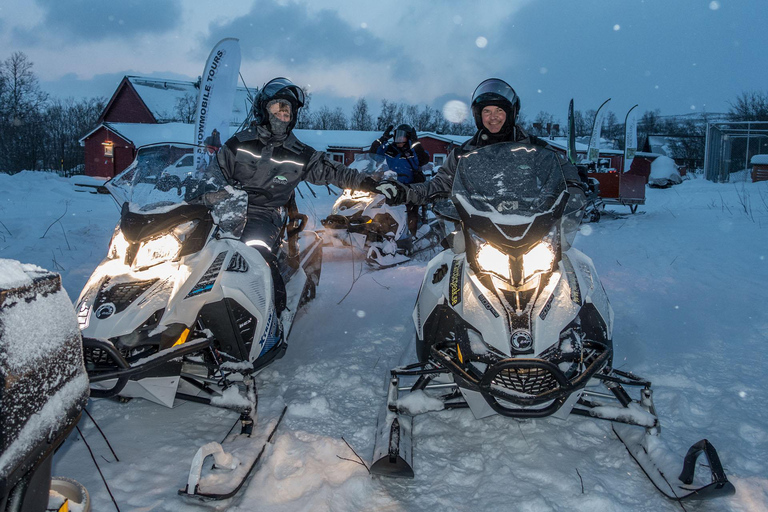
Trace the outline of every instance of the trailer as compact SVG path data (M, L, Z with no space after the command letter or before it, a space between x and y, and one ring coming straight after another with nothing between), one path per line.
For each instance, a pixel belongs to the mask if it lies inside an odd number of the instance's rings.
M605 204L615 204L629 206L631 213L635 213L639 205L645 204L645 190L650 172L650 160L640 157L633 160L631 168L625 172L621 172L614 169L607 169L588 172L588 177L593 178L599 182L599 196Z

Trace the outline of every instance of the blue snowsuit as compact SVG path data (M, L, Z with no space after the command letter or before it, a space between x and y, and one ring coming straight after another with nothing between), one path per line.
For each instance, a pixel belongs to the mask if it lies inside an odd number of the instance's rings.
M419 171L420 167L429 162L429 154L422 148L421 144L417 141L411 144L409 148L402 151L392 142L385 142L382 144L378 139L372 144L371 151L379 155L385 156L387 163L389 169L397 173L398 181L405 184L424 182L424 175Z

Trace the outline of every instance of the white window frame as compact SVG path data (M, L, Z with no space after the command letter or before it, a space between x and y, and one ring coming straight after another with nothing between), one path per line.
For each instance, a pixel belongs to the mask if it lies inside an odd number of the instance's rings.
M436 167L442 166L444 164L447 157L447 154L441 153L435 153L433 156L433 162ZM438 159L440 159L439 163Z
M342 152L328 152L332 161L337 162L344 164L345 160L345 154Z

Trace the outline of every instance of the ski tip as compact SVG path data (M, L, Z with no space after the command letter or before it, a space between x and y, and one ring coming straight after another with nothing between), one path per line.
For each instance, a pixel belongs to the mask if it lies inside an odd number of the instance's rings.
M395 461L391 461L390 456L385 456L372 464L370 468L370 473L373 475L377 475L392 478L414 478L414 472L412 468L402 457L398 456Z

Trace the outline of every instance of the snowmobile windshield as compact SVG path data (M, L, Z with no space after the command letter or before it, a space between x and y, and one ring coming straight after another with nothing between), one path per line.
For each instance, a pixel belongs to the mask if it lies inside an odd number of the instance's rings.
M460 204L468 214L487 217L497 224L516 225L531 223L533 216L550 211L566 187L566 182L556 153L543 147L514 143L503 143L490 145L464 155L460 159L453 188L453 202Z
M133 162L121 173L105 184L109 191L121 205L128 203L130 212L145 214L164 213L184 204L199 204L203 194L216 192L225 188L227 182L218 166L215 155L206 153L206 166L196 169L194 165L196 145L177 143L164 143L140 147Z
M386 179L387 173L395 173L388 168L385 156L376 154L366 153L360 153L355 155L353 163L349 167L359 171L360 172L369 174L378 181ZM392 179L397 179L396 173Z
M542 147L516 143L500 143L487 146L464 155L460 158L453 185L452 200L463 223L472 233L493 244L508 251L524 250L544 237L558 224L568 197L564 175L557 154L551 150Z

